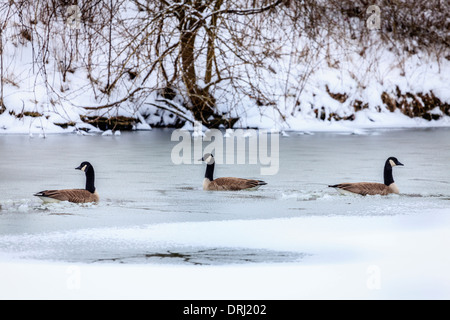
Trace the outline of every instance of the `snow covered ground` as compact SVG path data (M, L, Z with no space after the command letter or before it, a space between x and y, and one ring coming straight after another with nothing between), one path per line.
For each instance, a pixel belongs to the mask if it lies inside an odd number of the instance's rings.
M237 247L241 246L302 253L308 254L297 262L273 264L269 263L237 265L203 266L170 265L57 263L32 261L0 262L0 298L18 299L95 299L99 298L114 299L450 299L450 259L448 252L450 225L450 216L448 210L432 211L425 210L422 214L412 216L358 217L324 217L237 221L227 221L165 224L125 229L86 230L67 236L67 240L76 241L78 237L88 242L100 238L104 240L126 237L128 241L172 241L192 246Z

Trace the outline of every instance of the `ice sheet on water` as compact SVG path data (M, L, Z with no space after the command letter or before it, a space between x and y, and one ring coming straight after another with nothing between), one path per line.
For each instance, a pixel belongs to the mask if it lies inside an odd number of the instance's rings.
M23 199L21 200L6 200L0 201L0 214L15 213L24 213L32 211L35 204L36 203L28 199Z
M164 238L160 235L152 235L152 231L158 233L159 228L164 229L171 226L161 225L159 227L150 227L122 229L112 228L87 229L78 231L55 232L31 235L15 235L1 236L0 256L7 257L7 260L26 259L50 261L59 261L73 263L136 263L201 265L216 265L254 263L274 263L297 262L308 255L300 252L259 248L232 247L222 246L196 246L182 245L163 240L170 237L170 231ZM186 235L190 232L185 229Z
M91 262L98 263L145 263L168 264L205 265L220 265L252 263L275 263L298 262L307 255L302 253L283 251L278 251L259 249L237 248L209 248L205 247L179 248L174 247L165 249L160 251L150 251L143 253L137 253L131 256L129 253L119 256L97 259Z
M327 193L322 191L315 191L295 190L297 191L293 191L281 192L280 200L292 199L296 199L298 201L314 201L316 200L329 198L331 196Z
M102 135L103 136L112 136L113 135L113 131L111 130L107 130L103 132Z
M66 201L54 203L44 203L38 199L20 199L16 200L0 200L0 214L28 213L34 213L63 214L65 211L68 214L75 209L95 207L97 204L92 203L80 204L71 203Z

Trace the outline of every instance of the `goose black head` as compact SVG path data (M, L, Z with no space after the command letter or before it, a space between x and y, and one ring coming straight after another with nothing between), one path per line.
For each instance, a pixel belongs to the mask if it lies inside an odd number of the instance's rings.
M96 190L94 183L95 183L95 175L93 167L89 162L82 162L79 167L75 168L76 169L85 172L86 178L86 188L89 192L94 193Z
M393 157L389 157L387 160L387 161L390 165L391 167L398 166L404 166L403 164L399 162L397 158Z
M205 162L209 165L214 164L215 160L213 155L209 153L206 153L200 160L200 161L204 161Z
M79 167L75 168L76 170L80 170L84 172L87 172L88 169L93 167L92 166L89 162L82 162Z

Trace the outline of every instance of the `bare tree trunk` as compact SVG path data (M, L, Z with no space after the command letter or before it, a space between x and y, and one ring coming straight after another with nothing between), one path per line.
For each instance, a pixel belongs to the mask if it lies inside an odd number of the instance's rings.
M110 0L110 12L109 31L108 40L109 44L108 53L108 64L107 69L108 74L107 79L107 84L105 90L105 91L108 95L110 94L112 89L113 89L113 85L111 85L111 74L112 44L112 36L113 6L113 2L114 1Z
M0 24L0 114L2 114L6 109L6 107L4 103L4 61L3 57L4 57L3 53L4 49L3 42L3 29L4 31L8 22L9 17L9 13L10 15L12 5L10 5L6 14L4 23Z
M215 100L213 96L205 89L200 88L197 83L197 75L195 67L195 43L198 31L203 21L201 21L192 17L188 17L187 18L182 8L179 12L180 27L181 33L180 41L181 51L182 75L183 83L185 84L191 105L191 110L197 120L201 121L206 125L210 124L209 118L214 115ZM201 12L201 7L198 6L194 8Z
M3 77L3 28L0 28L0 114L2 114L5 110L3 96L4 98L4 93L3 88L4 84Z
M212 80L212 69L215 56L215 41L217 33L217 26L218 14L212 14L210 26L207 31L208 35L207 56L205 78L205 82L207 86ZM217 0L214 7L213 12L217 12L221 7L223 3L223 0ZM221 75L216 75L219 76Z

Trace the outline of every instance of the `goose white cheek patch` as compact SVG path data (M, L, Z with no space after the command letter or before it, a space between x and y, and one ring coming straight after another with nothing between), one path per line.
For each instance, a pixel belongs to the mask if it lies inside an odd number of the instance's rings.
M215 161L213 157L210 156L206 158L205 161L207 164L213 164Z

